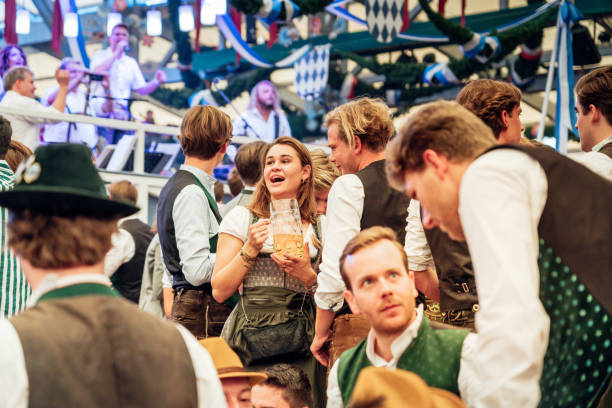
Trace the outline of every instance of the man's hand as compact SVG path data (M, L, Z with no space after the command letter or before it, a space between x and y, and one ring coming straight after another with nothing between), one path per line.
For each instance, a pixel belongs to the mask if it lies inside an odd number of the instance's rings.
M57 69L55 73L55 77L60 87L68 87L69 82L70 78L69 74L67 70L63 70Z
M114 53L115 58L119 58L122 54L129 46L129 42L127 41L122 41L118 43Z
M315 333L310 349L313 355L323 366L327 367L329 362L328 341L331 336L331 330L329 330L324 334L319 334Z
M163 83L167 80L167 77L164 71L162 70L157 70L155 74L155 79L159 85Z

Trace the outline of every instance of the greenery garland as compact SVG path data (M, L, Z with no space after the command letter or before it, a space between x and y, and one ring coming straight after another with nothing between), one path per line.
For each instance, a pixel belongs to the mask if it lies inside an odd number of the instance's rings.
M300 15L309 14L313 14L324 11L326 6L330 4L333 0L291 0L300 8ZM263 0L231 0L231 4L238 10L246 14L253 15L257 14L263 5ZM282 4L281 12L277 20L285 21L285 9L284 4Z
M501 61L519 45L525 42L525 38L529 38L539 33L552 20L556 10L552 8L537 18L514 28L498 33L495 31L490 34L493 36L497 36L500 43L501 52L490 61L494 62ZM442 34L448 37L451 42L462 45L468 42L474 35L473 31L443 18L440 14L433 11L426 0L419 0L419 3L428 16L430 20ZM488 43L482 53L485 55L491 55L493 51Z

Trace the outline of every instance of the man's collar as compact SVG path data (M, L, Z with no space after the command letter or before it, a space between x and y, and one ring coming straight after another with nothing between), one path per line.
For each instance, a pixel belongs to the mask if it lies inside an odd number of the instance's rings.
M399 358L417 336L421 324L423 319L423 306L421 303L416 309L416 317L406 329L395 339L391 345L391 352L393 356L392 360L396 363ZM375 352L375 334L372 328L367 336L366 354L369 360L373 363L377 361L381 362L385 360Z
M83 274L61 277L54 273L50 273L41 281L36 289L32 291L32 293L28 301L28 307L35 305L41 297L50 292L61 288L84 283L89 283L98 284L110 287L111 283L109 279L103 275L99 274Z
M592 151L598 152L606 145L610 143L612 143L612 136L610 136L605 139L601 141L594 146L593 145Z
M179 169L184 170L194 174L203 185L212 190L214 187L215 180L214 177L197 167L190 165L183 164Z

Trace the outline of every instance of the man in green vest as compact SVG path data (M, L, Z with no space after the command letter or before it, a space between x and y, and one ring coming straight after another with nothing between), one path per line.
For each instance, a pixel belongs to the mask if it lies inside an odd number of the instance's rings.
M411 197L419 200L424 211L423 225L426 229L438 226L456 240L467 242L473 262L481 310L476 315L477 342L476 371L480 391L473 405L479 407L597 407L612 374L612 316L612 278L612 184L583 166L547 148L515 145L497 145L490 128L468 110L454 102L437 101L425 105L411 115L387 150L387 173L391 182Z
M134 304L121 298L104 275L104 258L111 245L111 235L117 231L117 220L136 212L138 208L127 202L111 200L107 197L104 185L92 163L90 150L87 146L74 144L54 144L41 147L17 169L14 190L0 192L0 206L8 208L11 213L8 244L20 259L26 277L33 290L29 308L9 320L0 320L0 405L12 407L196 407L224 407L225 403L220 383L210 356L187 330L181 326L164 321L139 310Z
M213 170L223 159L231 139L232 125L229 116L213 106L195 106L187 111L181 124L181 133L178 137L185 157L185 162L168 181L160 193L157 210L158 233L165 266L171 275L174 298L171 318L184 326L199 339L220 335L224 322L231 311L230 307L215 301L212 296L211 279L216 256L218 233L221 217L214 195L214 183Z
M328 380L328 408L340 408L348 404L360 371L370 366L409 370L421 376L430 387L442 388L461 396L468 404L475 390L473 386L473 365L476 335L464 329L453 329L436 322L431 322L423 314L422 306L416 307L417 291L415 287L413 272L409 271L405 252L390 228L378 226L363 230L348 242L340 258L340 272L347 289L343 294L353 313L361 315L372 326L368 336L355 347L343 353L332 368Z

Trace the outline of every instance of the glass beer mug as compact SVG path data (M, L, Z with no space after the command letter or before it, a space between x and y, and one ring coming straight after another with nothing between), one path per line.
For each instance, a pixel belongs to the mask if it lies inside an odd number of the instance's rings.
M270 218L274 243L273 246L274 252L280 255L287 254L300 258L304 256L304 248L302 232L301 217L298 203L296 199L283 199L270 202Z

